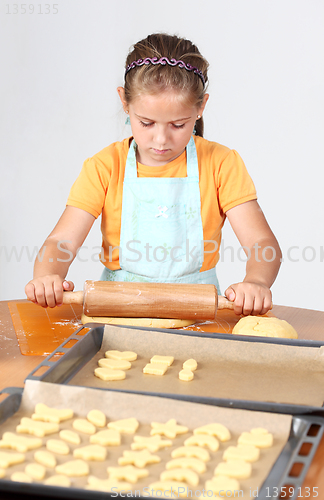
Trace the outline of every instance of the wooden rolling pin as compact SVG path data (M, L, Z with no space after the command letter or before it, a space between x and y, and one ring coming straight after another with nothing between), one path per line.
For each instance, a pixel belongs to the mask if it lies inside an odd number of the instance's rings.
M108 317L135 317L210 320L214 320L218 309L233 309L233 303L222 297L218 297L217 290L214 285L204 284L156 283L101 281L85 281L84 292L63 292L63 304L78 304L83 305L83 311L85 315L93 317L103 316Z

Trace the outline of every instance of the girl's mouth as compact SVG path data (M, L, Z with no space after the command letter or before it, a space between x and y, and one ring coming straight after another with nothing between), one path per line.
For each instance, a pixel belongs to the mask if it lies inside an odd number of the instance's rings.
M157 155L162 155L168 152L170 150L166 149L162 150L156 149L153 148L154 153L159 154Z

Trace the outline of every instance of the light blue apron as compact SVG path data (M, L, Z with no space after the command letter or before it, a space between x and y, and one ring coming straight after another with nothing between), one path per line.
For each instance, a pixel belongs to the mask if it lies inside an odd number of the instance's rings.
M220 292L215 268L203 272L199 272L203 263L203 230L201 214L198 161L194 140L192 136L186 148L187 164L187 177L181 178L150 178L137 176L136 143L132 141L127 158L124 177L119 258L121 269L113 272L105 267L100 280L115 281L129 281L214 284Z

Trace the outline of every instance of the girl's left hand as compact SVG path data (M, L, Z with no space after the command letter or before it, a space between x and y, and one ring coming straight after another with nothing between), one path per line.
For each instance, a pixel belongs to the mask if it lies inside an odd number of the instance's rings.
M230 301L234 302L234 312L238 315L263 315L271 309L272 305L272 295L270 290L267 286L260 283L244 281L240 283L234 284L227 288L225 295Z

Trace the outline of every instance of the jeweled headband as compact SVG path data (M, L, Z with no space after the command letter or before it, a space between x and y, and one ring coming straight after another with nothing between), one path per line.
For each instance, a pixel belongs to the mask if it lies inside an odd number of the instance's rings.
M125 77L130 70L143 65L147 65L151 64L156 65L160 64L163 65L178 66L179 68L183 68L189 71L193 71L201 80L205 87L205 79L203 75L202 71L188 63L186 63L181 60L177 60L173 58L170 60L166 57L162 57L159 59L156 57L150 58L148 57L144 59L139 59L133 62L126 67L125 73Z

